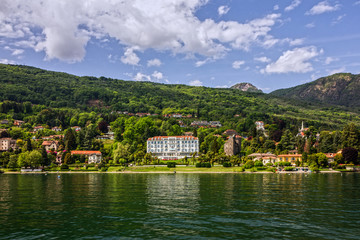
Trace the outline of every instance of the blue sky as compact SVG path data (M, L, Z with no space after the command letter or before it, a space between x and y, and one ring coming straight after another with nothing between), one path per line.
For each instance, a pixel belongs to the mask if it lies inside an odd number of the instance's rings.
M214 87L229 87L240 82L249 82L266 92L298 85L338 72L360 73L360 0L335 1L285 0L281 1L261 0L106 0L99 1L81 0L71 0L53 1L49 0L3 0L0 10L0 63L29 65L55 71L60 71L82 76L101 76L134 81L150 81L162 83Z

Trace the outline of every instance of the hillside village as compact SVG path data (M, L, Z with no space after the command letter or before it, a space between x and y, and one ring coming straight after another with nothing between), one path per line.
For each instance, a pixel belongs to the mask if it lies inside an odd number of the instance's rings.
M225 166L243 166L249 168L270 169L277 166L289 167L310 166L315 169L332 167L337 168L343 164L358 164L359 130L352 124L348 125L341 131L330 132L326 131L318 132L312 127L304 127L303 121L296 134L292 134L289 129L285 129L281 137L275 142L276 131L271 131L271 125L258 121L253 122L253 136L244 136L232 129L225 129L219 121L194 120L191 115L172 114L160 116L143 113L130 114L126 112L117 113L115 121L109 123L99 118L96 125L88 121L85 127L73 126L64 129L60 126L36 125L31 126L22 120L10 119L4 119L0 121L0 156L2 168L15 169L37 168L44 169L66 169L70 167L85 168L92 167L105 170L110 166L125 166L132 165L165 164L170 161L175 161L181 164L191 164L200 163L221 164ZM167 124L167 135L159 135ZM133 128L138 125L142 127L137 131ZM349 140L348 135L356 138ZM160 124L159 131L155 130Z

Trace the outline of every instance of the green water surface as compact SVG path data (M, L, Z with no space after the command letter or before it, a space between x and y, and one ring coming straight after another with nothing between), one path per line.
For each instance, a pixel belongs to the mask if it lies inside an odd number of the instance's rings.
M19 175L0 175L0 239L156 239L360 239L360 174L347 173L345 174L164 174L61 174Z

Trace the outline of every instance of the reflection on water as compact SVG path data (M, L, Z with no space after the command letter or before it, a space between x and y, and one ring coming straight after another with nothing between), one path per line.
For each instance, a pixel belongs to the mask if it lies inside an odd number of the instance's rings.
M188 238L223 238L227 239L248 238L335 239L358 239L359 233L360 174L193 174L62 174L59 179L56 173L46 175L0 175L0 235L2 239L31 238L121 238L171 238L175 239Z

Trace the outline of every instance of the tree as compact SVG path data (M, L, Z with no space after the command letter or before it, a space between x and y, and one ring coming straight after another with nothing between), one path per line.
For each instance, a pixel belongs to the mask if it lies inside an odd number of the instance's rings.
M359 146L359 135L360 137L359 131L353 122L344 127L342 134L342 139L341 137L342 143L344 148L349 147L355 148L360 151Z
M113 158L115 163L119 163L119 160L122 159L128 159L128 158L130 154L130 145L126 143L127 144L118 143L117 142L113 151Z
M30 151L28 152L32 151L33 147L32 149L32 144L30 139L27 139L26 146L26 151Z
M65 148L67 151L76 149L77 145L76 143L76 139L74 133L72 129L67 129L65 133L64 140L65 144Z
M345 164L351 164L349 163L357 164L358 152L355 148L349 147L347 147L342 150L343 161L344 159Z
M28 156L28 160L29 164L32 168L37 168L41 165L42 161L42 156L40 152L36 150L34 150L30 152Z
M23 153L22 153L19 155L17 163L19 167L23 167L27 168L29 166L28 155L29 157L29 152L25 152Z
M98 129L103 133L109 132L108 131L108 123L105 121L103 120L99 122L98 125Z
M42 150L41 152L42 158L42 162L41 162L43 166L51 165L49 164L52 162L50 162L45 146L42 146Z
M14 169L18 167L17 160L18 160L16 155L11 155L10 157L10 161L8 163L7 167L11 169Z

